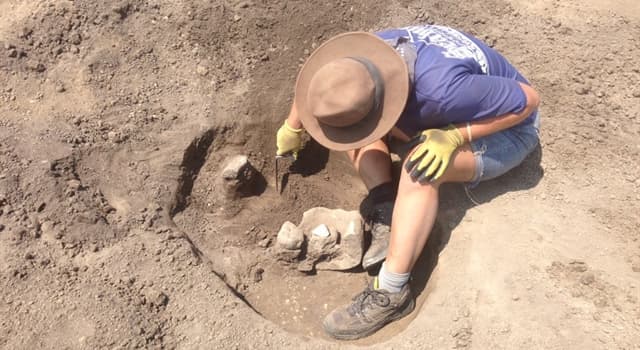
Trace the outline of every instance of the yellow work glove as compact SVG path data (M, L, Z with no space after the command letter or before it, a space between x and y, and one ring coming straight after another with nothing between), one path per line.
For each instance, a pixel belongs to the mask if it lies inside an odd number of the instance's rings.
M292 154L296 160L298 153L300 151L302 142L301 137L303 129L295 129L288 125L286 119L283 124L277 132L276 139L277 151L276 155L281 155Z
M450 125L443 129L431 129L423 131L419 136L419 144L405 165L405 169L409 172L412 179L421 183L438 180L444 173L449 165L452 156L456 149L464 144L464 137L454 125Z

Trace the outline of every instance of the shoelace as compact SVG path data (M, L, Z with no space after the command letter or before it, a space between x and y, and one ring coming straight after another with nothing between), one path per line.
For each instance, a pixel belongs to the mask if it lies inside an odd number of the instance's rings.
M367 287L366 289L355 297L353 299L354 302L349 306L349 311L353 314L365 319L365 320L369 320L364 313L364 310L370 305L374 304L380 307L385 307L389 306L390 302L389 298L384 292Z

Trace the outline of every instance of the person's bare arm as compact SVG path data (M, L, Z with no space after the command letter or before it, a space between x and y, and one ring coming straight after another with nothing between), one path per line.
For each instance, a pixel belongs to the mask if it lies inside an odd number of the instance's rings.
M295 129L301 129L303 126L298 116L297 108L295 102L292 105L291 110L288 117L287 118L287 122L289 126Z
M526 97L527 102L525 108L519 113L511 113L476 121L469 122L472 139L475 140L512 127L518 124L527 118L538 107L540 100L538 93L530 86L521 82L520 85ZM463 136L466 142L470 142L466 123L456 123L455 125Z
M511 113L476 121L469 122L472 139L475 140L509 128L518 124L528 117L534 110L538 108L540 101L539 94L530 86L523 83L519 83L521 88L525 95L527 102L525 108L519 113ZM303 127L298 116L297 108L294 102L286 122L293 128L298 129ZM466 123L457 123L456 126L463 136L466 142L470 142Z

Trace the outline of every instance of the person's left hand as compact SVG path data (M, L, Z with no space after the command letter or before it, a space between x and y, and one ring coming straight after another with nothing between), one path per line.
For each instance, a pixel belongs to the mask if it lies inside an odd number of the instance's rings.
M412 179L421 183L438 180L444 173L448 167L453 154L459 146L464 145L464 138L458 129L454 125L450 125L444 129L431 129L423 131L419 136L419 144L405 164L406 171L409 172Z

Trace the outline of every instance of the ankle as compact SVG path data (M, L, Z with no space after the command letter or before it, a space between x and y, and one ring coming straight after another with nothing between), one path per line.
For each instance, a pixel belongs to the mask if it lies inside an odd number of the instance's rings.
M397 293L401 291L404 286L408 283L410 276L410 272L402 273L395 273L388 270L385 262L383 264L379 274L377 277L377 288L386 290L392 293Z

